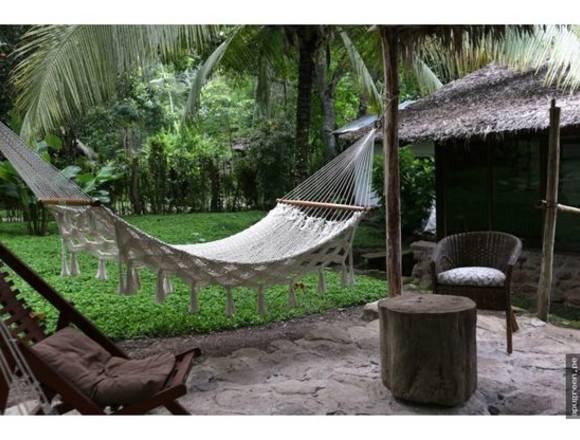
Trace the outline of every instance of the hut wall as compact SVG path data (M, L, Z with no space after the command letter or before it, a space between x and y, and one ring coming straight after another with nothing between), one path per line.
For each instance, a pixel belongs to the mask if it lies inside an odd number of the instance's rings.
M489 137L485 140L440 144L436 146L437 224L438 239L453 233L480 230L496 230L511 233L522 239L525 248L534 249L541 247L543 212L536 207L538 201L545 197L545 169L547 141L544 133L534 135L506 138ZM580 136L576 134L562 139L562 149L559 202L573 206L580 206ZM568 215L559 215L556 239L556 250L580 253L580 218Z

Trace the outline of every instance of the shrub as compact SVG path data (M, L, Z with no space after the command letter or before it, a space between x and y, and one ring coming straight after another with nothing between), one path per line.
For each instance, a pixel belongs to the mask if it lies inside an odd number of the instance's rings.
M256 197L259 209L269 208L275 204L276 199L282 196L292 188L293 184L292 170L294 169L294 139L291 125L280 121L269 121L262 124L252 131L250 138L249 165L254 167L256 179ZM246 172L251 173L251 169Z
M403 146L400 150L401 203L401 218L402 230L407 233L411 233L418 228L427 215L435 195L435 173L434 162L432 158L416 158L411 149ZM383 188L384 186L384 165L382 156L376 156L374 160L373 179L373 187L376 193L381 195L381 212L384 217L385 200Z

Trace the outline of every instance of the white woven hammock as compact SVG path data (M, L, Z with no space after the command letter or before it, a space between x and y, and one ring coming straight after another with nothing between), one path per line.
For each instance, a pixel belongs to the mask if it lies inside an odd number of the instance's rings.
M234 312L232 289L236 287L254 288L258 291L257 309L260 314L265 312L264 289L270 285L285 284L289 286L288 306L296 306L294 284L299 277L316 270L319 274L318 292L325 292L323 269L330 265L341 265L344 285L354 283L351 246L356 227L371 203L372 158L375 134L373 130L318 171L288 194L261 220L244 231L224 239L206 243L177 245L166 243L151 236L123 220L106 207L94 204L74 183L67 180L29 148L22 149L23 142L4 126L0 126L0 150L14 166L38 198L46 204L55 216L62 239L62 276L79 274L77 254L86 251L99 259L97 279L107 279L106 261L118 260L120 271L119 293L132 294L140 288L138 270L145 267L157 272L156 300L161 303L172 290L171 277L180 278L191 286L190 312L195 313L199 310L198 290L210 284L223 286L227 295L226 312L230 317Z

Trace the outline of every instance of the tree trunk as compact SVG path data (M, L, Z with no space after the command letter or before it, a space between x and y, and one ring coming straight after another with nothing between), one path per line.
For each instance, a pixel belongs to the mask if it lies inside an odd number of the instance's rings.
M546 194L546 204L544 224L542 258L542 262L537 294L537 317L544 321L548 321L550 304L550 297L552 280L554 247L558 206L558 187L559 171L560 149L560 108L555 106L555 100L552 100L550 111L550 122L548 156Z
M212 159L210 162L211 172L210 178L211 182L211 206L210 208L212 212L218 212L222 210L222 201L221 194L222 196L221 185L221 178L219 166L216 159Z
M328 160L336 156L337 150L336 139L333 132L336 128L335 95L334 96L337 83L337 79L328 79L328 67L327 60L329 57L329 50L327 47L326 56L321 56L317 57L316 71L316 75L318 86L318 90L320 98L323 118L322 127L322 137L325 149L325 159Z
M399 92L398 63L398 32L395 27L383 26L381 31L383 50L384 76L384 103L385 111L383 127L383 138L385 183L384 188L386 202L387 262L387 277L390 296L396 296L401 294L402 287L401 244L400 193L400 180L398 138L398 114Z
M389 388L395 397L414 402L452 406L460 404L468 400L477 387L476 304L469 298L445 295L427 295L408 294L379 301L381 376L384 385Z
M134 214L143 214L144 212L143 205L141 200L140 181L140 172L138 158L134 157L130 159L129 170L129 198L132 206L132 210Z
M133 214L144 214L144 208L142 203L140 187L140 172L138 154L133 151L134 138L130 128L124 128L122 131L123 144L128 163L129 171L128 192L129 198L132 208Z
M314 58L317 50L318 42L318 38L317 31L308 26L299 28L297 33L299 49L298 90L296 112L296 130L295 141L296 167L294 175L297 183L303 180L308 176L310 148L309 139L310 131L311 99L315 65Z
M27 227L29 235L43 236L47 234L48 230L48 212L46 208L39 202L33 202L23 208L24 218L27 222Z
M363 92L359 97L359 103L357 113L357 118L364 116L368 113L368 97Z

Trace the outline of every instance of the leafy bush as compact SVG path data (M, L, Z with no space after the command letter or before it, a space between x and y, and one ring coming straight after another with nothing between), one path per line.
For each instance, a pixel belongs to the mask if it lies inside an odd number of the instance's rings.
M435 195L435 170L433 158L416 158L411 149L403 146L400 150L401 205L401 216L402 230L407 233L411 233L418 228L427 215ZM382 156L376 156L374 160L373 179L373 187L377 194L381 194L381 212L384 217L385 198L384 197L384 163Z
M238 159L234 165L235 173L241 184L240 188L246 199L254 202L257 208L266 209L273 206L277 198L281 197L293 187L293 180L292 171L294 167L294 141L292 127L285 122L271 120L262 123L250 133L249 140L250 147L247 156ZM255 183L250 182L255 178Z

